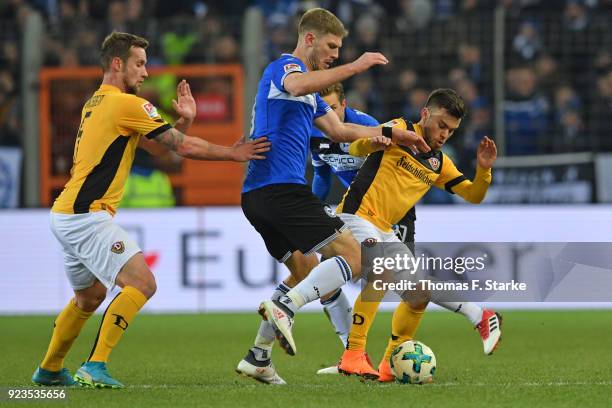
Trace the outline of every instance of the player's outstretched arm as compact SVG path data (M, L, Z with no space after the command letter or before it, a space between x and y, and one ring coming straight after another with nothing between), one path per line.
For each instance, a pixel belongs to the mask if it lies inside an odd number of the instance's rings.
M284 80L283 85L286 91L293 96L303 96L317 92L334 84L345 80L356 74L363 72L376 65L384 65L388 63L387 59L383 54L379 53L366 52L353 62L329 69L312 71L302 73L298 72L289 74Z
M485 136L480 142L477 153L477 167L475 176L473 182L464 178L456 178L460 182L451 187L453 191L467 201L474 204L478 204L483 201L486 195L487 191L492 179L492 174L491 169L497 157L497 151L495 143L489 138Z
M479 144L477 151L477 161L479 166L485 169L489 169L493 167L494 162L496 161L497 155L497 151L496 146L493 140L486 136L485 136Z
M186 133L196 117L197 110L195 101L192 95L189 84L184 78L177 84L177 99L172 99L172 104L175 111L180 116L174 126L182 133Z
M344 143L353 142L362 138L371 138L382 135L382 127L371 127L348 123L341 122L335 112L331 111L315 120L316 126L321 130L332 140L339 143ZM391 133L389 135L394 143L404 146L410 147L414 147L421 152L427 152L431 150L423 138L415 132L395 127L389 127Z
M228 147L213 144L199 138L186 135L173 127L156 136L154 140L172 150L183 157L198 160L233 161L243 162L254 159L260 160L266 158L262 154L270 150L270 143L265 136L251 141L245 142L241 139L232 146Z
M179 132L186 133L196 117L196 104L191 92L190 87L187 81L184 79L177 84L177 99L173 99L172 102L174 108L179 117L174 126ZM138 147L146 151L153 156L162 156L168 153L169 149L164 145L148 139L145 137L140 137Z
M143 136L141 136L138 143L138 147L146 151L153 156L162 156L168 153L169 149L161 144L157 143L153 140L150 140Z

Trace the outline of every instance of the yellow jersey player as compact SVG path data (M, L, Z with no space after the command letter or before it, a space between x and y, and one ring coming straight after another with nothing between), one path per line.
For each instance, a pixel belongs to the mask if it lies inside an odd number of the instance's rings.
M357 140L350 145L349 153L356 156L368 156L337 209L342 220L347 224L358 241L363 242L367 240L403 245L391 229L422 197L433 186L458 194L468 202L479 203L483 200L491 180L491 168L497 156L495 143L486 136L480 143L477 154L478 164L474 180L470 181L456 168L451 159L440 150L445 143L459 126L465 113L464 101L451 89L437 89L430 94L417 124L408 124L401 118L388 123L386 133L390 135L390 127L410 128L423 137L431 148L431 152L419 153L409 148L393 144L389 138L381 137ZM353 324L349 335L348 344L338 368L339 372L362 375L367 378L378 378L382 381L392 381L394 377L389 366L389 355L397 345L414 337L428 300L417 299L413 302L401 302L393 315L392 335L378 371L372 368L365 350L366 337L380 302L365 302L363 292L355 303ZM487 337L491 350L499 342L501 318L492 312L487 321Z
M264 158L261 154L269 150L269 143L263 138L229 147L215 145L198 138L185 135L196 114L195 102L187 82L183 81L177 87L177 100L173 101L174 108L181 117L173 127L162 119L152 104L136 95L147 76L146 61L147 40L131 34L114 32L104 39L101 49L102 85L84 105L75 144L71 177L51 209L51 229L63 248L66 273L75 295L56 319L51 340L46 355L32 377L33 382L40 385L70 386L79 383L86 386L101 388L123 388L122 384L110 375L106 366L110 353L117 344L137 313L156 291L156 283L140 249L124 230L112 222L132 164L138 144L150 150L155 150L154 141L184 157L202 160L222 160L245 161ZM91 355L72 378L68 370L63 366L64 358L85 323L106 297L107 290L117 285L122 289L105 311Z

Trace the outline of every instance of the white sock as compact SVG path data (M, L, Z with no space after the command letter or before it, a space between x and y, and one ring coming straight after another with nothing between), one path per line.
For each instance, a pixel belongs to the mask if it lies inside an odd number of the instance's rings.
M352 276L352 272L350 267L344 258L340 256L336 256L322 262L312 270L306 278L305 278L285 295L280 298L279 302L285 305L290 311L294 313L302 306L315 300L328 293L333 292L350 280Z
M340 338L344 347L347 345L348 337L352 322L352 307L343 291L339 288L336 293L326 301L321 301L325 311L336 331L336 333Z
M482 308L478 305L472 302L452 302L434 301L434 303L447 309L453 312L462 314L475 326L481 321L483 312Z
M271 323L262 319L254 344L255 346L267 351L270 356L275 339L275 332L273 327ZM277 300L288 292L290 288L281 282L275 289L271 297L272 300Z

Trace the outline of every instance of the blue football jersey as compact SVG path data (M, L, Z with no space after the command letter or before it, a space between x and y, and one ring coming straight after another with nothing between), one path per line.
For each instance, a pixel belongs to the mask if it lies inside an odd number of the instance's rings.
M310 145L312 160L312 165L316 167L328 165L344 185L348 187L366 158L352 156L348 153L350 143L340 143L334 142L327 138L325 134L315 127L313 128ZM367 114L346 106L344 123L351 123L373 127L378 126L379 122L374 118Z
M296 72L307 72L306 68L301 60L289 54L283 54L280 58L272 62L266 67L258 86L258 90L253 108L250 138L254 139L265 135L271 143L271 149L266 154L266 160L253 160L249 162L248 168L242 191L247 192L267 185L284 183L301 184L307 184L305 177L306 164L308 156L309 142L313 126L313 121L317 118L326 114L331 109L317 93L297 97L292 95L285 90L283 82L288 74Z

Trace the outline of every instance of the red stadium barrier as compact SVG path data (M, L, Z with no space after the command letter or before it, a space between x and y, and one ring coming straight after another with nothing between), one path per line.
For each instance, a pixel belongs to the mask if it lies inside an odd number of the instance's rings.
M82 106L89 96L98 88L101 81L101 71L98 67L76 68L44 68L40 74L39 106L40 110L40 189L41 205L50 206L68 180L74 143L79 123ZM188 79L198 107L198 117L189 131L190 135L201 137L213 143L230 146L243 134L243 71L239 64L226 65L197 65L148 68L150 77L145 83L141 95L156 105L159 110L172 114L172 107L167 105L175 95L175 88L178 81L183 78ZM234 205L239 203L243 171L242 164L226 162L203 162L184 160L179 171L170 175L179 203L186 205Z

